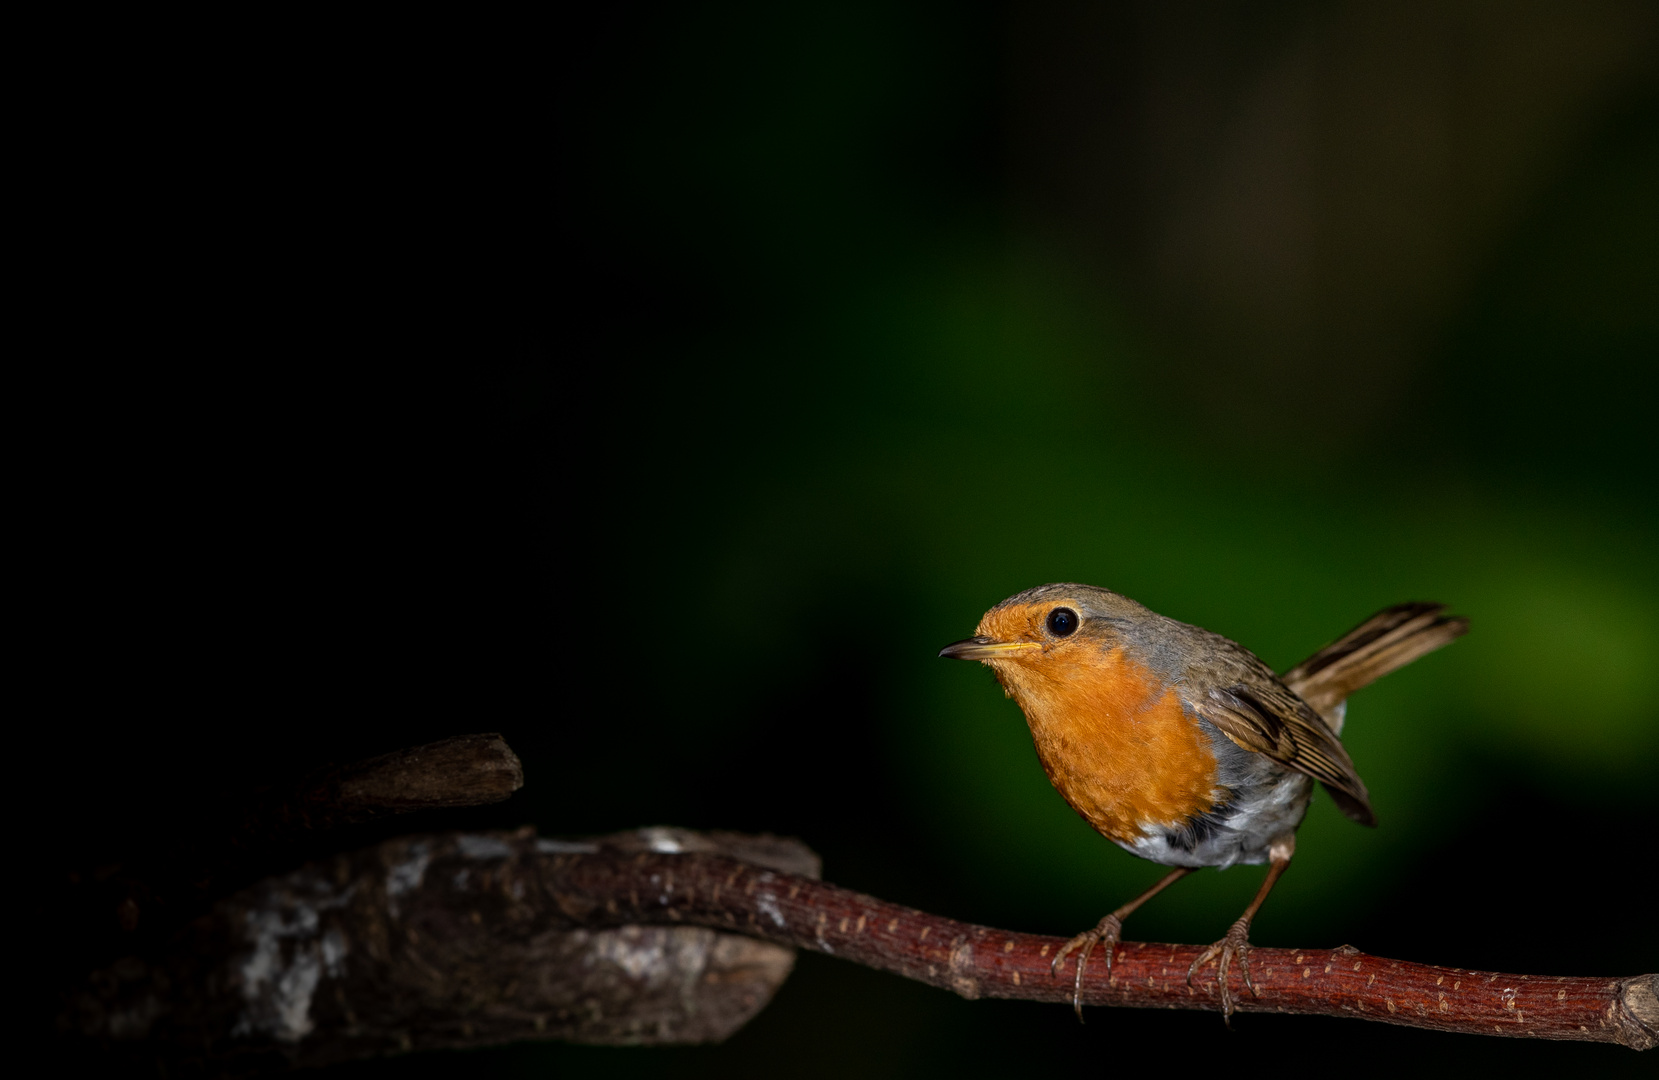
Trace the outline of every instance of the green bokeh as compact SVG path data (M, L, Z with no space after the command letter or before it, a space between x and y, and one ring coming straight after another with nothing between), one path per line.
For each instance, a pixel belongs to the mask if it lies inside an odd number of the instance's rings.
M1653 102L1641 98L1587 139L1567 172L1491 250L1470 291L1452 299L1398 412L1342 443L1298 437L1293 416L1217 415L1193 407L1163 373L1176 359L1134 304L1024 227L999 183L965 166L996 95L993 33L918 7L853 16L798 9L716 26L693 19L652 36L615 80L625 93L595 115L581 235L595 236L640 278L692 291L685 324L619 329L606 355L639 371L624 393L628 442L607 452L607 547L597 569L671 584L677 628L700 644L627 674L654 741L635 788L599 790L575 760L526 802L549 832L568 822L625 827L631 812L684 822L698 804L675 772L748 746L770 770L811 773L814 745L842 737L834 722L811 734L799 758L767 758L763 738L781 699L811 699L827 680L868 683L866 753L937 879L864 862L857 843L831 849L825 875L848 885L928 898L948 914L1058 933L1084 927L1159 873L1093 834L1047 786L1019 714L984 670L935 658L1002 597L1047 580L1098 583L1240 641L1282 670L1386 604L1437 599L1472 620L1468 637L1355 696L1343 737L1372 792L1381 827L1359 829L1319 796L1300 835L1297 863L1258 921L1257 940L1338 942L1385 917L1413 872L1517 797L1569 808L1586 832L1637 836L1659 771L1659 509L1654 497L1659 163ZM1203 941L1220 933L1257 888L1258 870L1198 874L1136 915L1133 937ZM1523 894L1552 895L1556 873L1585 874L1571 850L1538 850L1512 881ZM901 1061L927 1060L928 1019L875 1040ZM1237 369L1180 358L1189 379L1239 379ZM602 1070L608 1052L572 1051L562 1061Z

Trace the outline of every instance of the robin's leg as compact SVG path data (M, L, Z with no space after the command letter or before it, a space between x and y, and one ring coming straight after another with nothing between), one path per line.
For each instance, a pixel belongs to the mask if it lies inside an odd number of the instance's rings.
M1081 1023L1081 986L1085 964L1092 950L1097 944L1104 943L1106 967L1110 974L1115 946L1121 939L1121 921L1152 897L1177 880L1191 872L1189 868L1176 868L1140 895L1107 915L1092 929L1075 936L1059 949L1051 965L1051 972L1057 975L1063 966L1066 956L1075 949L1083 949L1078 957L1074 996L1074 1008Z
M1251 947L1248 940L1249 927L1253 918L1290 862L1295 846L1293 834L1274 841L1269 848L1270 870L1254 899L1222 940L1211 945L1195 959L1189 969L1187 980L1189 986L1200 968L1219 955L1218 977L1225 1021L1229 1021L1234 1008L1227 980L1232 959L1237 956L1245 984L1255 996L1256 991L1251 980L1249 957Z

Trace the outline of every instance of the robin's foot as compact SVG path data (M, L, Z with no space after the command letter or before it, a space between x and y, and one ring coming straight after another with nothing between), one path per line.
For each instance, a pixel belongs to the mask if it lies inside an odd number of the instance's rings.
M1051 973L1058 975L1068 954L1081 948L1077 961L1074 989L1074 1009L1081 1023L1083 1019L1081 1009L1081 985L1085 966L1090 954L1097 944L1104 944L1105 961L1108 974L1111 970L1115 946L1121 939L1121 921L1117 915L1109 914L1102 919L1094 929L1078 934L1059 949L1051 965Z
M1234 1010L1233 999L1228 986L1229 969L1234 958L1238 960L1244 982L1254 997L1257 993L1251 978L1249 959L1251 948L1248 940L1249 918L1242 918L1234 923L1224 938L1205 949L1193 962L1189 969L1187 983L1191 985L1194 976L1205 964L1219 956L1218 976L1224 1019L1230 1024L1230 1017Z

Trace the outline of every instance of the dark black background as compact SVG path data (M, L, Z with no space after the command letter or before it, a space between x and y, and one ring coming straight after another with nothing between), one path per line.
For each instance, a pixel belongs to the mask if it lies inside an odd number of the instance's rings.
M510 803L407 827L538 825L546 833L591 833L657 822L797 834L822 853L830 880L957 917L1060 934L1117 900L1084 893L1047 908L971 889L887 746L905 711L901 651L851 663L845 645L900 611L902 646L959 637L976 613L947 608L852 524L831 572L809 581L715 582L714 567L749 516L853 434L926 414L955 389L882 380L879 360L844 356L834 316L852 281L902 275L915 251L1013 245L1034 214L1066 234L1065 202L1046 202L1015 149L1039 134L1003 10L912 5L842 30L896 71L873 106L840 120L835 101L868 91L829 60L800 61L824 26L735 10L694 14L634 5L529 25L106 27L80 32L38 94L31 196L17 209L30 234L17 410L20 651L24 858L55 875L118 864L213 831L223 799L310 768L469 731L501 731L526 763L527 787ZM338 1073L865 1074L1333 1069L1355 1076L1470 1069L1636 1073L1624 1049L1472 1039L1334 1021L1246 1016L1228 1033L1214 1015L1093 1011L1083 1028L1062 1008L962 1000L822 957L806 956L774 1005L725 1047L661 1050L529 1046L350 1065ZM1549 236L1551 207L1618 161L1652 161L1652 80L1609 104L1581 158L1500 241L1437 338L1400 417L1352 442L1291 444L1259 413L1237 425L1271 477L1416 461L1498 504L1517 490L1590 491L1635 550L1652 552L1652 321L1637 313L1589 359L1523 323L1530 304L1504 275ZM1651 771L1582 777L1565 793L1512 766L1510 750L1472 740L1450 771L1474 792L1359 916L1339 933L1373 954L1514 971L1616 973L1653 969ZM1065 422L998 430L994 411L949 451L966 461L999 445L1063 446ZM773 125L771 157L745 159L739 122L775 93L818 120ZM1153 427L1207 354L1168 346L1182 360L1138 373ZM1125 307L1135 309L1133 230L1094 243ZM38 905L49 967L84 947L61 912ZM1105 39L1114 72L1144 56L1128 8ZM710 637L709 596L742 613L743 635ZM1050 509L987 493L1047 529ZM1456 433L1423 451L1429 416ZM1520 354L1543 376L1498 377ZM1294 4L1261 26L1300 25ZM1249 470L1218 454L1215 476Z

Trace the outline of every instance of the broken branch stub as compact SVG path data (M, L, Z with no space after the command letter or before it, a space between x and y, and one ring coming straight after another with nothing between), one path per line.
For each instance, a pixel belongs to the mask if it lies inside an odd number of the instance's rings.
M480 734L455 737L412 748L400 750L319 774L302 788L296 815L303 817L308 828L316 828L363 821L381 816L422 810L484 805L503 801L523 786L523 769L518 758L499 734Z
M793 967L793 948L700 925L582 926L565 910L566 898L545 887L545 870L567 854L605 852L622 859L667 852L701 852L810 878L818 875L818 857L795 840L653 828L580 842L539 839L529 831L406 837L266 880L217 905L165 959L150 963L131 958L96 973L61 1018L72 1031L138 1055L237 1071L313 1065L409 1050L470 1047L534 1038L618 1044L713 1042L727 1038L766 1005ZM645 886L674 890L673 874Z

